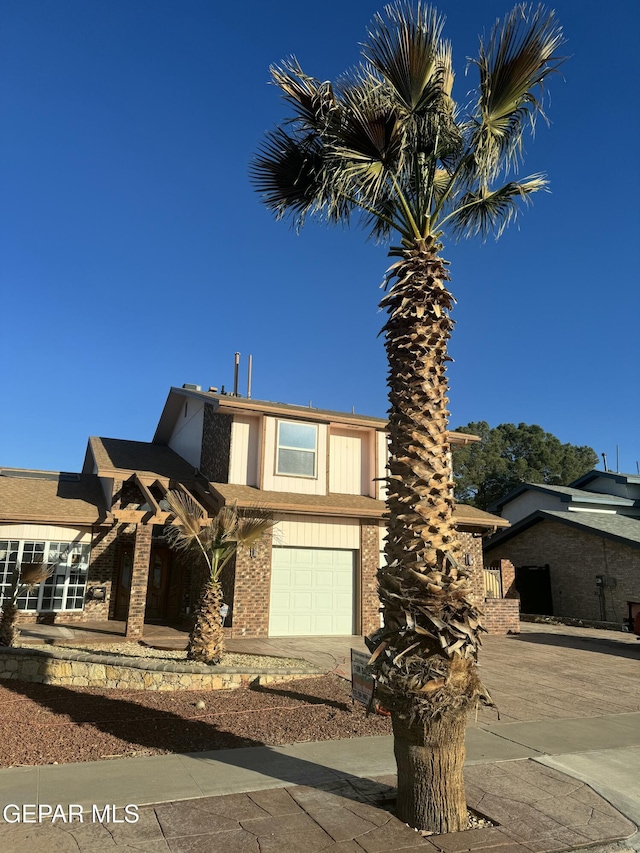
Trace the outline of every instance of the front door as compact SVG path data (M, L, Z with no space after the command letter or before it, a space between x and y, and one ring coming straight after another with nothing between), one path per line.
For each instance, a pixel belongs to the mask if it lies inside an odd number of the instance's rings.
M120 621L127 620L128 616L131 588L133 560L133 546L123 548L121 554L118 572L115 600L114 619Z
M171 559L171 550L165 546L153 545L151 549L145 616L145 620L161 620L166 618L166 608L170 577Z

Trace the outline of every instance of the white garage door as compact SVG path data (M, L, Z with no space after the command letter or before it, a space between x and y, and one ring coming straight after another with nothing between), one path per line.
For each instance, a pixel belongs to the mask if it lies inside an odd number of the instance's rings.
M351 550L341 550L274 547L272 553L272 565L269 632L269 636L349 635L353 633L354 616L353 583L355 560L355 552Z

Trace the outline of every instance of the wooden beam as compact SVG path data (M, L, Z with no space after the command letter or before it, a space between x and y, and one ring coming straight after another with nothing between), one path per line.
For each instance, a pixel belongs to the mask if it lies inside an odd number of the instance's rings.
M178 490L190 498L200 509L208 520L209 512L182 483L178 482L177 484Z
M153 516L162 511L161 508L148 487L136 473L133 477L134 482L136 483L143 494L148 504L150 505Z

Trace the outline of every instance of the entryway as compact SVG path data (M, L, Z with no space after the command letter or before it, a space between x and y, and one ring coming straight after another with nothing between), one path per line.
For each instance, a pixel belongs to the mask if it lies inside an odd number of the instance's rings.
M166 545L152 545L151 551L145 613L145 621L170 621L179 618L182 590L182 572L173 552Z

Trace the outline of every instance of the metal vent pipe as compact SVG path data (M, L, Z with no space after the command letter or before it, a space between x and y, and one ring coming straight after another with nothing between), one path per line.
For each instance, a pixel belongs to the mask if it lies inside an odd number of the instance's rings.
M238 396L238 385L239 373L240 353L236 351L235 355L234 376L234 381L233 392L234 396Z

